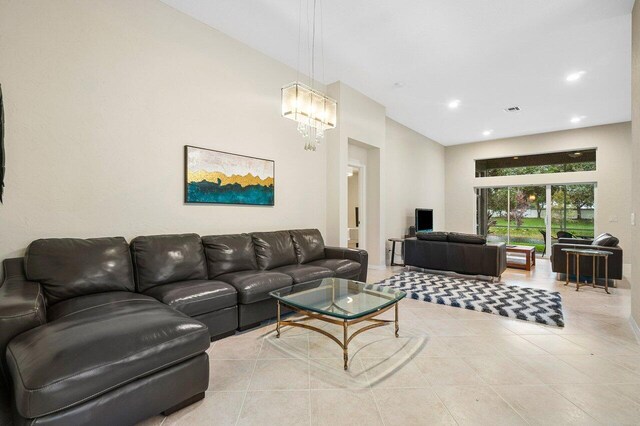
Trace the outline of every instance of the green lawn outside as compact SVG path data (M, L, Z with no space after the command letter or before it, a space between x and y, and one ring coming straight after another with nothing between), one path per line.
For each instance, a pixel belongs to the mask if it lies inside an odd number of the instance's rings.
M542 253L544 249L544 244L543 237L540 231L544 231L546 227L542 218L524 218L523 223L520 228L516 227L515 223L511 222L510 233L510 243L515 245L532 246L536 246L536 251ZM572 219L568 221L568 226L565 230L577 236L589 237L593 237L594 231L593 221L589 219L578 220ZM493 240L507 241L507 218L496 218L496 224L491 226L489 230L489 235ZM552 233L555 238L557 231L561 230L560 226L552 225Z

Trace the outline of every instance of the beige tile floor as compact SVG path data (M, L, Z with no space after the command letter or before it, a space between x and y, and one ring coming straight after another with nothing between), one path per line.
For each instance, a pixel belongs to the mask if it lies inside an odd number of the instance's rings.
M608 295L601 290L584 287L578 292L556 280L548 261L541 259L533 272L509 270L503 276L504 283L561 291L563 298L566 327L562 329L413 300L402 300L400 307L400 338L394 338L390 327L371 330L357 337L352 344L349 372L343 371L340 348L326 337L301 329L286 329L281 339L274 338L274 323L213 343L209 351L211 367L210 386L205 399L166 418L156 417L144 423L151 425L272 425L336 425L527 424L640 424L640 348L628 323L630 299L628 288L616 288ZM369 281L374 283L403 269L369 270ZM327 329L339 334L341 329L323 325Z

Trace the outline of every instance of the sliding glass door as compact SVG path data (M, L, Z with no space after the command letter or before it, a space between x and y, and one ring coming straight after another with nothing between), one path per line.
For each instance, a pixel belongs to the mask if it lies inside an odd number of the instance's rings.
M590 184L577 184L575 185L555 185L551 186L552 199L551 208L551 221L552 235L556 237L594 238L594 218L595 214L594 197L594 185Z
M550 251L545 249L547 243L555 241L558 237L593 237L594 229L594 184L581 184L579 185L552 185L481 188L477 190L478 207L477 212L478 234L486 236L488 241L503 242L511 245L532 246L541 254Z

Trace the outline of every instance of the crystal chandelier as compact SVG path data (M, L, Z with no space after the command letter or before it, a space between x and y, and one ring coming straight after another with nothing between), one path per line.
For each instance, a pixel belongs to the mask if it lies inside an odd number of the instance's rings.
M336 101L328 97L321 92L314 89L300 82L294 82L287 85L282 88L282 116L293 120L298 123L298 130L305 140L305 149L315 151L319 142L321 142L324 137L325 130L335 128L336 122L337 105Z
M312 25L310 39L310 71L309 86L298 80L282 87L282 116L296 121L298 130L305 141L305 150L316 151L318 144L324 139L325 131L336 127L337 115L337 102L313 87L315 75L315 49L316 19L317 0L313 0ZM299 19L299 37L298 41L300 46L300 41L302 17L302 0L301 1ZM298 65L300 62L300 47L298 51ZM300 71L298 66L298 77Z

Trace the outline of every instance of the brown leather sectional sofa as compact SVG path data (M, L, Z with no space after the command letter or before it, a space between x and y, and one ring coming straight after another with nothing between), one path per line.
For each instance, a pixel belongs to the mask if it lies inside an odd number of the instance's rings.
M209 381L208 349L210 341L256 325L276 314L276 304L267 294L275 289L290 288L303 282L335 276L366 281L367 253L362 250L325 247L320 232L315 229L201 237L195 234L136 237L129 245L122 237L87 239L46 239L34 241L28 248L25 257L4 260L5 281L0 289L0 349L6 356L1 363L3 376L12 393L14 424L68 425L73 424L132 424L162 412L172 412L203 397Z

